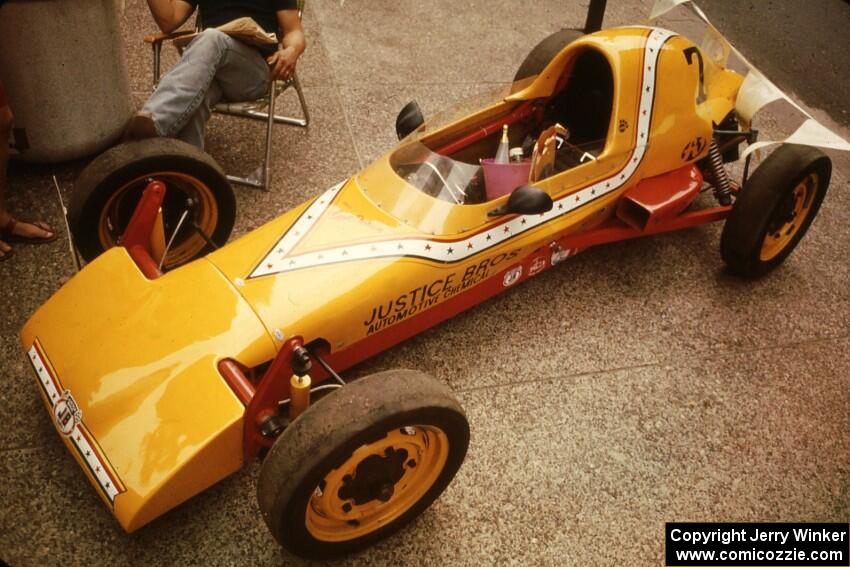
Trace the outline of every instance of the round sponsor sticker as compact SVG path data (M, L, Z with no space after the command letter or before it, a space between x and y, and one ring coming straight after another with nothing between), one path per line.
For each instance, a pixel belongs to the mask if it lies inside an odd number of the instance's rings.
M523 269L521 265L519 265L511 269L506 272L503 279L503 284L505 288L512 285L518 281L522 274Z
M535 275L545 269L546 265L546 259L541 256L537 256L531 264L529 270L529 276Z
M75 427L81 420L81 413L73 398L67 389L53 407L54 422L57 428L62 435L69 436L73 433Z

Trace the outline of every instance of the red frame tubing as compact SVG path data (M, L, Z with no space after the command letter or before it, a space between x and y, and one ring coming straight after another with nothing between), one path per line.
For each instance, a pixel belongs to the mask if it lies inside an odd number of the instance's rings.
M463 137L448 143L435 151L435 153L448 156L488 136L500 131L505 124L512 125L526 118L535 112L535 107L533 102L528 102L521 105L506 115L478 128L478 129Z
M139 245L134 245L127 248L128 253L134 262L145 277L149 279L156 279L162 275L162 271L160 270L158 265L151 256L148 250Z
M256 393L256 389L254 385L246 375L241 365L232 359L225 359L219 362L218 367L220 373L239 399L243 405L248 406Z
M247 406L244 419L244 453L247 460L255 458L263 448L270 448L274 442L275 438L269 438L262 435L261 428L265 419L278 415L278 405L280 401L290 396L290 379L293 373L291 365L293 351L298 347L303 345L303 339L297 336L289 339L281 346L273 361L263 376L253 396Z
M166 189L162 182L154 180L150 182L144 190L141 199L137 205L121 239L121 246L125 247L131 257L145 276L151 280L163 275L153 258L150 240L165 193Z
M129 249L135 245L140 245L151 254L150 239L156 220L160 208L166 191L165 185L159 181L151 181L144 190L141 198L134 211L121 240L121 245Z

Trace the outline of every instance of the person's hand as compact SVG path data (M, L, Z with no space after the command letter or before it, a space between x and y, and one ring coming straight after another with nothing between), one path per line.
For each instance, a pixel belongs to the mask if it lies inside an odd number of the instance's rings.
M279 50L265 59L270 67L271 77L275 80L289 80L294 74L298 57L296 50L292 47L288 47Z

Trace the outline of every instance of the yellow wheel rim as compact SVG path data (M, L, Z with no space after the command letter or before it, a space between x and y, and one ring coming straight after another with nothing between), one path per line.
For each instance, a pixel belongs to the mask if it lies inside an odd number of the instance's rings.
M358 447L341 466L329 472L314 490L306 509L306 529L318 540L330 542L348 541L369 534L394 521L418 502L434 484L445 467L449 451L448 436L438 427L417 425L392 430L379 440Z
M769 261L778 255L791 241L798 232L810 213L819 184L819 176L813 172L804 178L794 189L785 201L781 204L768 225L767 233L764 238L760 252L760 260L764 262Z
M98 235L101 246L105 250L117 245L118 240L126 226L116 226L119 214L118 208L123 208L125 213L135 208L136 200L132 204L132 208L124 206L123 200L135 192L141 194L150 179L161 181L166 185L166 199L163 203L163 212L167 201L174 196L168 193L178 192L182 200L191 199L196 202L193 208L194 214L189 216L180 231L180 235L170 250L164 263L166 269L187 262L205 248L206 242L202 237L185 224L194 220L205 234L211 235L218 223L219 213L217 201L208 186L193 176L171 171L166 171L144 175L132 180L113 192L102 209L98 223Z

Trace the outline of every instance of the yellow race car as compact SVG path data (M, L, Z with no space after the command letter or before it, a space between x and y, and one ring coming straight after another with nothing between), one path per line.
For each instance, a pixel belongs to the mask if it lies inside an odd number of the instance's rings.
M831 168L829 158L810 146L782 145L749 174L749 159L740 181L732 180L723 163L737 158L739 144L755 141L756 132L739 128L734 108L743 77L710 61L690 40L658 27L608 29L587 35L557 33L532 51L510 88L462 109L425 122L414 104L404 108L397 122L401 142L371 166L223 248L232 225L233 199L223 173L208 156L174 140L159 139L120 145L93 162L77 184L69 218L79 249L91 262L37 310L20 335L48 408L67 447L122 526L132 532L256 458L263 458L257 496L264 519L282 547L305 557L326 557L357 550L398 529L428 507L453 479L466 454L470 430L463 410L446 387L418 370L387 371L346 384L341 371L595 245L725 220L720 247L729 269L747 277L761 275L781 263L802 238L826 194ZM506 133L515 162L490 164ZM503 180L510 167L525 168L511 183Z

